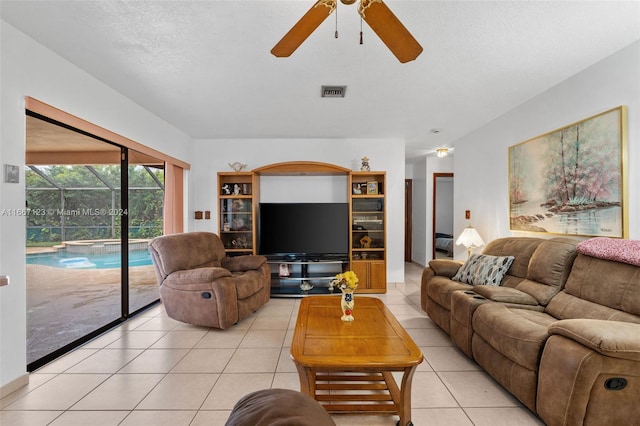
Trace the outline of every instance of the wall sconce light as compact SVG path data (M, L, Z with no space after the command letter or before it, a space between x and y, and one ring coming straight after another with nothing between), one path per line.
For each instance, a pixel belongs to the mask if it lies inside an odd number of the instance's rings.
M482 239L475 228L470 225L468 225L461 234L456 241L456 245L462 245L467 248L468 258L470 257L472 248L481 247L485 245L484 241Z
M447 156L449 151L448 148L440 148L436 149L436 154L438 158L443 158Z

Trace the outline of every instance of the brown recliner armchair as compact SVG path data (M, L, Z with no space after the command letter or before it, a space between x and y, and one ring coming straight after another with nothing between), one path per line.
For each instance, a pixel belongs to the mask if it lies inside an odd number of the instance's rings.
M225 329L251 314L269 301L271 272L265 257L248 255L232 257L226 257L225 249L217 234L207 232L193 232L157 237L150 242L149 249L152 256L160 289L160 296L168 316L173 319L195 325Z

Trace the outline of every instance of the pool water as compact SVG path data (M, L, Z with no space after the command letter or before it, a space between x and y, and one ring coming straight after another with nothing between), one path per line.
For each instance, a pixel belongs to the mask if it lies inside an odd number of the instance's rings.
M54 267L72 269L93 269L120 268L121 264L120 253L104 254L97 255L73 253L55 252L57 253L49 253L27 254L26 259L26 264L36 264ZM129 267L152 265L152 261L150 253L145 250L129 251Z

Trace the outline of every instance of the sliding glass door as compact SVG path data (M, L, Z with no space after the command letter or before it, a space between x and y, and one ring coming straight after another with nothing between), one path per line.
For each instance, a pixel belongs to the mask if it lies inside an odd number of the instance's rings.
M159 160L130 153L127 149L51 121L39 116L27 114L27 169L26 173L27 227L27 360L30 371L89 339L127 317L133 312L157 301L159 297L152 264L145 246L151 237L162 234L163 166ZM130 165L129 158L138 163Z
M149 239L163 234L164 184L164 164L153 158L146 158L142 164L139 154L129 156L128 203L128 266L128 287L129 291L128 306L130 312L134 312L158 300L158 284L151 258L147 247ZM136 160L139 164L131 165Z

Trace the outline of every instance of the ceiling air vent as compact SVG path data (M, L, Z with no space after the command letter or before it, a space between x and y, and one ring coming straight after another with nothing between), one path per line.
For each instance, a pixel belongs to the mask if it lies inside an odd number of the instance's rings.
M340 98L345 96L346 90L346 86L322 86L321 95L321 97L332 98Z

